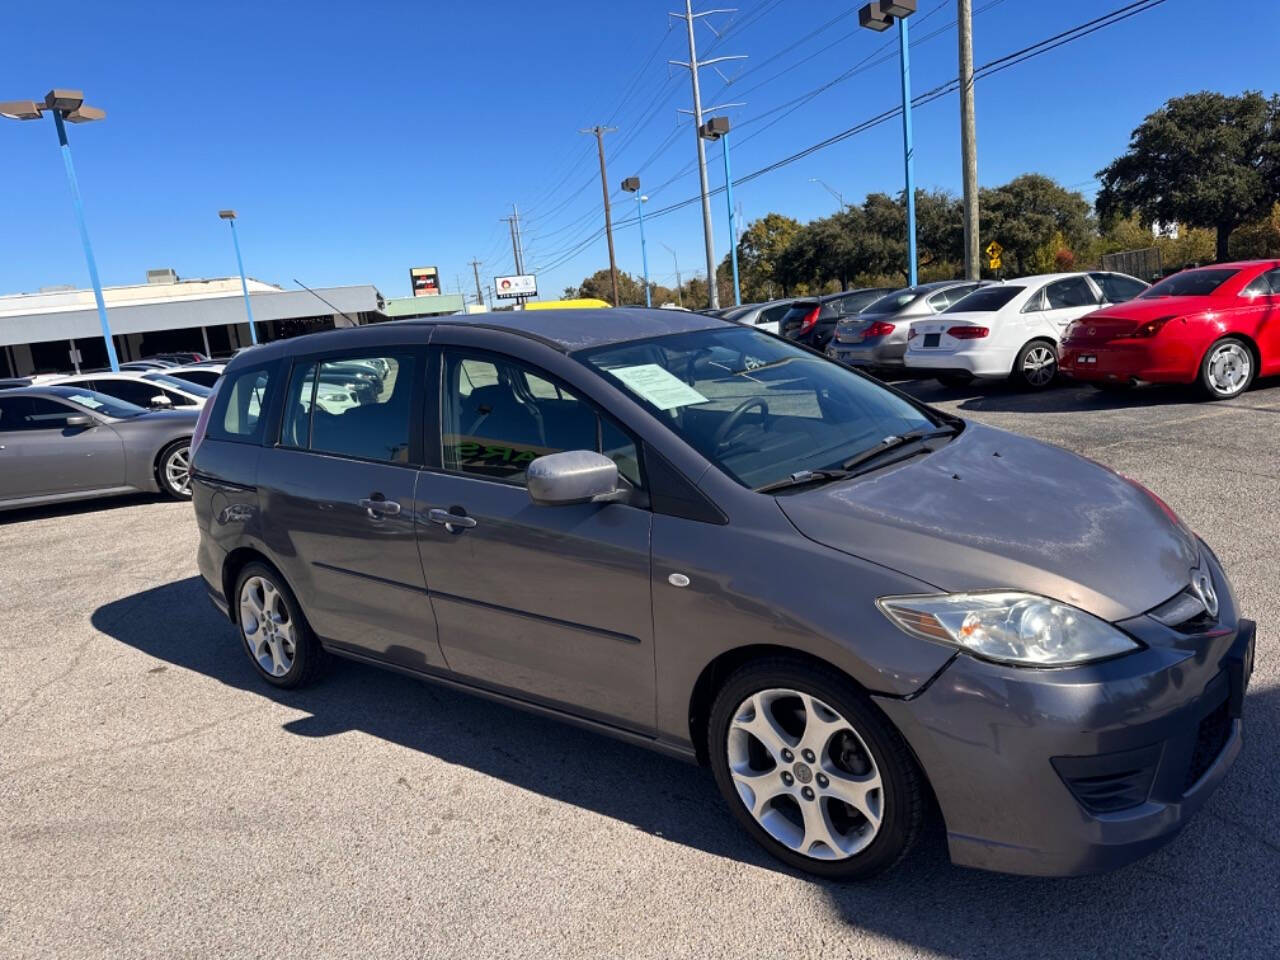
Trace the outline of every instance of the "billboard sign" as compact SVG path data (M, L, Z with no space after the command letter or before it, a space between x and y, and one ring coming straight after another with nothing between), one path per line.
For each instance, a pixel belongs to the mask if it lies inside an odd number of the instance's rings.
M497 298L537 297L536 275L514 275L516 276L494 277L494 290Z
M414 296L432 296L441 294L437 267L430 267L415 267L410 269L411 284Z

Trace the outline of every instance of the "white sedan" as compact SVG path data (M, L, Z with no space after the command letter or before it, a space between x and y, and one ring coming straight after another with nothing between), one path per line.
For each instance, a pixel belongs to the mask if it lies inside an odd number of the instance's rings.
M908 372L931 374L947 385L961 385L975 378L994 379L1010 378L1023 388L1043 389L1053 382L1058 370L1058 344L1068 324L1108 303L1127 301L1140 293L1148 286L1140 280L1121 274L1099 271L1090 273L1045 274L1001 282L975 290L935 318L913 322L904 359Z
M163 371L139 372L123 371L119 373L102 372L63 377L54 382L62 386L79 386L147 409L162 408L201 408L212 391L201 385L169 376Z

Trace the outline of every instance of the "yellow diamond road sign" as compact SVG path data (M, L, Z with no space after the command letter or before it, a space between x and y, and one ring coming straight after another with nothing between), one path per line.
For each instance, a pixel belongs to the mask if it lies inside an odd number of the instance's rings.
M997 240L993 240L986 246L985 251L989 258L993 260L998 260L1001 256L1003 249L1002 245Z

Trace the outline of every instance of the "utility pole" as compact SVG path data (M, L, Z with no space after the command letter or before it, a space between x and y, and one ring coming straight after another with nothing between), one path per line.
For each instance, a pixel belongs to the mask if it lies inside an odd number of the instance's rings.
M513 247L513 258L516 275L524 275L524 269L522 251L522 242L519 224L519 217L517 205L513 203L513 214L509 217L499 218L508 223ZM516 296L516 305L522 305L525 301L524 296Z
M482 264L478 259L474 259L469 263L472 265L476 288L477 304L484 308L485 302L482 294L478 271L478 267Z
M683 307L682 296L682 282L678 262L678 258L675 250L664 243L660 244L672 254L675 267L675 271L677 282L677 288L678 306Z
M698 68L727 60L744 58L740 56L725 56L703 61L697 61L695 32L694 27L696 19L712 14L735 12L730 9L711 10L696 14L692 11L692 0L686 0L684 13L669 13L669 17L681 19L686 22L689 50L689 62L669 60L669 64L689 68L691 76L694 121L702 207L710 308L715 309L719 307L714 245L703 129L703 122Z
M605 133L614 132L617 128L597 126L578 131L584 134L594 134L597 141L604 209L605 227L609 256L610 272L613 303L615 307L620 306L619 288L611 221L611 212L605 158L602 138Z
M961 136L963 179L965 279L980 280L980 267L979 193L977 169L972 40L972 0L958 0L959 88L961 112Z

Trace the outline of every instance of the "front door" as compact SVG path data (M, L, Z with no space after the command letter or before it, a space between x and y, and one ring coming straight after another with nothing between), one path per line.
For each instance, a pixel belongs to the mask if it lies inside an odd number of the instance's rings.
M0 498L11 499L121 487L125 484L125 462L123 444L119 435L106 423L90 416L83 410L50 398L34 396L0 396ZM90 426L68 426L67 417L84 416L90 420Z
M533 505L524 486L524 468L539 455L570 449L600 450L618 462L620 476L636 488L634 502L642 502L643 486L635 442L611 420L550 375L506 356L448 348L442 356L441 471L424 472L420 484L419 545L448 667L477 681L579 714L641 730L654 728L654 671L649 552L651 513L642 506L617 503L546 507Z
M413 669L444 666L417 548L414 518L418 508L415 491L421 454L420 435L424 349L385 348L372 355L319 356L295 360L289 379L278 442L263 451L258 472L258 484L269 547L296 591L313 629L327 643Z

